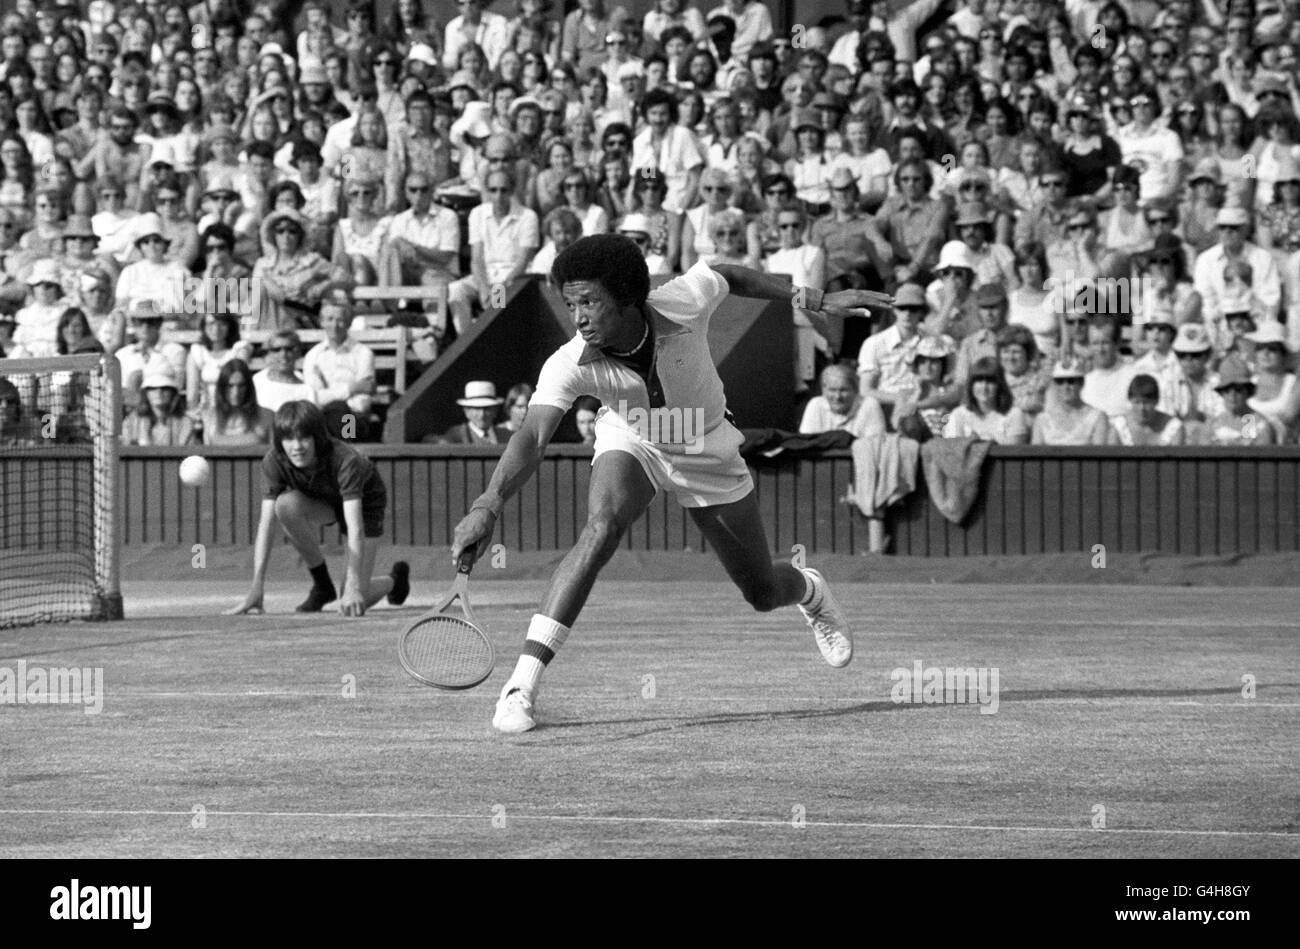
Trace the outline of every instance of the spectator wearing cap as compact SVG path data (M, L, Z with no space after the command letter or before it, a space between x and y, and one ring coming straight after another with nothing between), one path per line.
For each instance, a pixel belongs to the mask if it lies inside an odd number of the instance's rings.
M182 409L179 376L170 365L159 363L146 368L141 385L143 396L134 412L129 413L123 420L121 439L124 445L157 446L188 446L196 443L193 420L188 417Z
M1080 362L1071 357L1056 363L1051 373L1054 398L1046 400L1045 408L1034 420L1030 441L1035 445L1068 446L1103 445L1114 444L1114 437L1107 415L1098 409L1087 404L1080 398L1086 375Z
M163 315L149 297L131 300L125 310L128 327L134 340L114 353L119 364L123 393L123 403L128 412L135 410L139 405L144 377L154 370L170 371L177 381L184 377L187 354L185 347L163 338Z
M252 313L254 329L277 330L301 326L314 327L321 298L330 280L330 263L309 247L307 239L307 222L297 210L279 209L269 214L260 228L263 253L254 264L252 275Z
M829 189L828 184L832 168L825 150L826 131L814 110L806 109L792 115L791 124L796 143L792 156L785 164L784 170L794 184L796 197L803 202L812 216L820 216L829 210Z
M1241 357L1234 355L1226 358L1220 366L1216 390L1224 404L1224 411L1213 417L1207 422L1208 438L1211 444L1237 447L1254 446L1270 446L1277 443L1277 437L1273 426L1268 419L1252 410L1249 403L1257 388L1248 367Z
M1211 247L1217 242L1216 217L1223 203L1224 185L1219 161L1212 156L1200 159L1188 179L1189 188L1187 197L1179 207L1182 236L1197 255ZM1194 255L1188 260L1195 261Z
M1173 383L1172 414L1186 423L1204 423L1224 411L1225 407L1217 391L1218 375L1209 369L1213 346L1203 324L1187 323L1178 327L1172 347L1180 366L1180 375ZM1197 440L1189 436L1189 441Z
M1008 306L1008 296L1001 283L987 283L978 286L974 293L974 302L980 328L962 338L958 351L955 376L959 385L965 385L973 365L984 357L997 359L999 334L1006 325Z
M135 113L124 107L118 107L110 113L107 134L99 138L95 146L94 179L102 184L109 177L122 185L125 191L124 206L133 211L140 210L140 183L143 179L149 147L135 141L140 124Z
M925 279L938 261L948 227L949 215L947 203L929 196L935 182L927 162L922 159L912 159L899 162L892 179L899 192L886 199L877 213L876 219L882 235L889 243L893 252L894 281L900 284Z
M471 253L471 274L452 283L449 288L449 312L458 334L463 334L470 326L473 305L498 306L499 294L494 295L493 288L505 288L514 278L524 275L528 263L541 245L538 217L534 211L525 207L515 198L516 183L507 169L489 171L485 179L488 200L471 210L469 221L469 241Z
M1099 198L1107 196L1111 172L1123 159L1122 149L1116 141L1105 133L1088 99L1077 97L1070 102L1066 115L1066 133L1061 145L1063 159L1059 165L1068 172L1067 196L1073 198Z
M427 286L456 279L459 275L460 224L455 212L433 201L434 189L432 177L425 171L417 168L407 175L404 185L404 202L410 206L394 216L380 261L381 283L394 286L418 284Z
M936 437L941 437L951 411L961 400L961 390L952 379L951 371L955 349L951 338L923 333L910 366L911 375L892 407L891 423L894 430L907 431L905 422L909 417L918 415L931 434Z
M167 252L171 242L164 233L164 226L158 214L151 212L139 216L134 225L134 243L140 258L124 267L117 281L115 292L119 306L136 299L149 299L158 301L164 313L174 314L183 312L188 270L178 261L168 259Z
M1086 403L1100 410L1110 417L1123 413L1128 405L1128 385L1135 374L1132 360L1120 354L1120 324L1115 316L1098 313L1089 320L1088 342L1093 365L1086 375L1081 396Z
M126 344L126 315L124 309L116 306L113 291L114 279L106 270L92 269L81 273L79 291L74 299L86 315L95 336L101 344L105 352L114 353Z
M1252 378L1256 388L1249 401L1251 408L1268 419L1275 431L1278 444L1293 444L1297 441L1298 423L1300 419L1300 390L1295 372L1288 371L1287 365L1291 353L1284 328L1277 321L1266 321L1249 337L1254 346L1254 374Z
M919 284L907 283L900 286L894 294L894 324L871 335L862 345L858 358L859 390L863 396L875 398L882 406L890 407L905 399L912 386L912 364L923 337L920 328L928 309L924 290Z
M1141 201L1140 176L1136 168L1124 164L1115 170L1111 185L1115 200L1114 206L1102 212L1098 221L1100 244L1109 252L1129 257L1149 249L1152 245L1154 237L1147 224Z
M1220 241L1197 257L1193 277L1195 288L1201 296L1203 318L1211 327L1211 338L1221 334L1220 327L1225 316L1224 301L1228 293L1224 268L1229 264L1241 263L1249 267L1251 275L1249 289L1264 309L1266 317L1278 313L1281 296L1281 280L1273 255L1268 251L1247 240L1250 218L1249 212L1243 207L1223 207L1215 217Z
M967 246L975 273L976 284L1001 283L1007 291L1019 286L1019 279L1016 273L1013 253L1006 245L994 242L995 218L994 212L987 204L972 201L959 204L955 215L954 230L959 240Z
M106 273L115 281L121 269L116 260L109 255L98 253L97 248L99 241L88 216L79 214L69 216L62 229L62 252L57 258L63 278L64 294L74 300L80 300L83 276L92 271L101 271Z
M1129 407L1125 412L1109 419L1117 444L1125 446L1176 446L1184 443L1185 431L1180 419L1160 409L1159 405L1168 399L1167 394L1163 392L1156 378L1149 374L1140 373L1130 382L1128 392Z
M892 250L877 227L873 218L861 212L858 182L848 167L837 167L832 172L828 183L830 195L830 214L811 223L809 242L820 246L826 255L827 287L839 281L838 288L881 288L892 271Z
M1287 257L1300 250L1300 160L1291 155L1286 155L1276 162L1272 199L1260 213L1256 236L1260 247L1274 252L1280 266ZM1261 180L1259 190L1263 192L1264 184Z
M633 141L631 168L634 174L643 169L657 168L667 182L668 192L663 205L670 211L682 212L695 203L699 178L705 164L705 157L691 131L678 124L677 102L672 95L662 90L653 90L645 95L641 110L647 126Z
M976 330L979 324L974 291L976 280L973 262L968 248L961 241L951 241L944 245L934 271L936 279L927 286L927 303L930 311L922 329L925 333L948 336L960 341Z
M25 281L30 292L30 302L16 313L17 326L13 338L14 342L21 345L30 356L40 358L58 355L58 323L70 302L64 298L61 273L56 259L46 258L34 262Z
M664 276L673 273L665 256L655 252L651 235L651 225L644 214L634 212L625 216L618 225L617 232L634 241L644 256L650 276Z
M1177 330L1175 325L1169 321L1172 317L1159 312L1145 325L1146 351L1134 361L1134 372L1151 376L1158 384L1160 396L1157 407L1161 412L1174 413L1177 382L1182 373L1177 356L1171 349ZM1135 331L1141 331L1135 324Z
M490 381L471 381L466 384L463 397L456 401L464 412L466 421L444 432L437 440L444 444L460 444L464 445L483 444L503 445L508 442L512 433L507 427L496 423L505 400L498 397L495 385Z
M1013 397L996 358L986 357L971 365L969 377L964 386L964 399L952 412L944 428L944 438L973 438L992 441L999 444L1023 444L1029 441L1031 424L1022 411L1014 405Z

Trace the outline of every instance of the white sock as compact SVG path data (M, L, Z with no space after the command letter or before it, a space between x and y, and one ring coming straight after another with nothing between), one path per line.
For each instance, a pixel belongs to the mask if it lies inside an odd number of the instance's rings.
M508 684L508 690L517 688L532 694L536 693L542 672L568 637L570 629L541 614L533 614L524 646Z
M816 579L816 575L807 569L800 570L804 576L806 587L805 596L799 604L809 612L814 613L819 611L822 605L822 591L821 586Z

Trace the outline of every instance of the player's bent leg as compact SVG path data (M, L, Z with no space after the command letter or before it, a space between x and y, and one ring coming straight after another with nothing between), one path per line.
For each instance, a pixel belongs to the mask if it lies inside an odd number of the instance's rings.
M275 516L295 550L302 556L313 579L313 585L306 599L296 608L296 612L317 612L338 597L319 543L319 532L321 527L334 521L336 516L329 506L298 491L287 491L275 499Z
M531 730L536 723L533 707L542 673L568 636L569 628L581 611L601 568L609 561L629 526L645 511L657 490L638 460L626 451L603 452L595 461L589 495L589 519L580 537L555 573L539 613L534 615L516 668L504 686L493 717L493 727L508 734Z
M715 506L689 509L693 520L716 551L729 576L756 610L767 611L797 603L813 632L818 649L828 664L838 668L848 664L852 657L852 635L844 615L831 595L828 585L820 572L809 568L799 569L787 562L771 560L755 492L737 501Z

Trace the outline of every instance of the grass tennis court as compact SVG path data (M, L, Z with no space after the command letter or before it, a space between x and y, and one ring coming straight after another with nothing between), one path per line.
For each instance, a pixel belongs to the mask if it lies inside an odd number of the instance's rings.
M303 584L270 584L267 616L229 619L214 615L242 598L246 581L124 583L128 621L0 630L0 666L104 667L104 708L97 716L69 706L0 706L0 857L273 856L970 856L1300 857L1300 626L1293 589L835 584L837 596L857 617L856 659L842 672L824 666L796 610L753 615L727 583L599 581L579 626L543 682L538 731L512 740L493 735L488 721L544 582L473 582L473 599L499 650L498 668L486 685L465 694L441 693L409 681L397 664L394 647L401 628L441 592L441 584L418 581L407 607L380 607L361 620L291 614ZM890 670L925 665L999 668L998 713L979 715L978 706L894 704ZM1241 695L1246 673L1257 678L1255 698Z

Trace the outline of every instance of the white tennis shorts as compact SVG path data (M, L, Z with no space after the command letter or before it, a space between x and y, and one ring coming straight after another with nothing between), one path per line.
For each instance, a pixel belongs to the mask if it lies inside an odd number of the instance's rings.
M596 418L593 462L608 451L623 451L635 457L656 489L672 493L680 505L687 508L716 506L741 500L755 488L751 475L738 450L744 439L740 432L726 420L712 431L699 437L688 446L657 444L647 439L615 412L604 406Z

